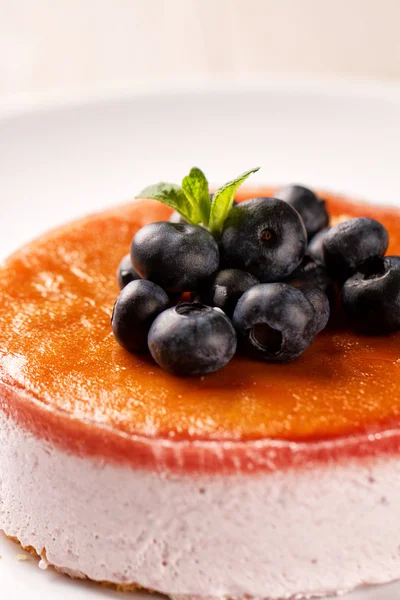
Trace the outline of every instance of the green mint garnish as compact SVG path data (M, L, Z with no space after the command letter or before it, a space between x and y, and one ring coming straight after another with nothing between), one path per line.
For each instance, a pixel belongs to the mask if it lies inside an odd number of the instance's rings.
M219 188L214 195L212 203L210 201L208 182L203 172L198 167L193 167L190 172L182 181L182 186L163 182L145 188L137 197L157 200L169 206L182 215L185 220L194 225L201 225L207 228L214 234L218 234L222 231L224 223L232 207L236 191L249 175L259 170L259 167L248 171Z
M196 208L188 200L181 187L175 184L161 182L157 184L149 186L143 190L137 197L157 200L172 208L178 212L189 222L197 225L199 222Z
M182 188L185 195L192 204L197 205L201 220L204 225L208 225L209 221L211 204L210 203L209 187L208 182L203 172L198 167L193 167L188 175L182 180Z
M217 189L213 197L210 215L209 224L210 231L214 233L221 233L225 221L233 205L235 192L238 188L249 176L251 174L258 171L260 167L258 167L244 173L240 176Z

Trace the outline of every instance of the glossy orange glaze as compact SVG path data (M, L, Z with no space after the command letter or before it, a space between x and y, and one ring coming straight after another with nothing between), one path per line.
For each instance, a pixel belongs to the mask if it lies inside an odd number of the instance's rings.
M128 252L132 235L145 223L169 218L169 209L154 201L137 201L122 207L73 223L44 236L15 253L0 270L0 383L3 393L3 409L33 431L77 452L112 453L121 460L129 451L128 442L133 438L192 441L247 441L265 438L306 443L397 427L400 421L400 334L382 338L360 337L349 331L332 328L321 334L302 358L289 365L270 365L237 357L219 373L196 379L177 378L162 371L148 357L132 356L118 346L110 330L110 314L118 291L115 275L120 258ZM332 217L362 215L375 217L385 224L391 235L390 253L400 253L400 212L347 202L327 195ZM265 190L247 190L241 198L269 192ZM117 438L122 445L119 450L110 448Z

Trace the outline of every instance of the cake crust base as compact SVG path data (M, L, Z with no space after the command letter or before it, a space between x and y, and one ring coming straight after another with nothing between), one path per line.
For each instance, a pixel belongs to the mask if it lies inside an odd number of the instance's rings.
M70 573L69 571L48 563L45 548L40 555L33 546L24 546L17 537L5 535L5 537L16 544L24 551L28 553L37 560L44 560L49 566L62 575L78 580L81 579L86 579L107 588L120 592L136 592L140 591L150 593L156 593L152 590L146 589L135 583L129 584L118 584L106 581L95 581L86 576L84 577L79 577Z

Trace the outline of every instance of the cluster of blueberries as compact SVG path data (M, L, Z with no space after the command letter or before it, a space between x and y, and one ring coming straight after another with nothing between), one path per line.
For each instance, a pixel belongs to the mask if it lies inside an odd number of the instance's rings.
M382 224L371 218L354 218L331 227L325 202L309 189L292 185L280 189L273 198L254 198L233 207L217 240L205 228L189 224L175 213L169 222L152 223L139 230L133 238L130 254L124 257L118 268L118 281L121 291L113 309L112 326L116 340L129 352L138 353L149 351L161 368L178 375L202 375L219 370L231 360L238 348L252 357L271 362L291 362L302 354L326 326L333 308L341 306L354 327L367 334L386 334L400 329L400 257L384 257L388 244L388 232Z

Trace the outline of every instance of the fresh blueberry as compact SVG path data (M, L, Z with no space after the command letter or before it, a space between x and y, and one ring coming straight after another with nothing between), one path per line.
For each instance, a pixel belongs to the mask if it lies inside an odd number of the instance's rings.
M169 291L179 292L195 290L218 270L219 262L219 252L217 243L211 234L203 228L187 224L176 224L168 222L159 222L147 225L138 231L132 241L131 252L132 264L141 277L152 281Z
M329 215L326 208L325 201L317 196L314 192L307 188L299 185L288 185L278 190L274 195L275 197L285 201L298 211L305 225L309 240L318 232L329 225Z
M127 254L122 260L119 265L117 271L117 281L120 289L122 290L126 285L132 281L137 280L142 278L138 274L134 269L132 265L130 254Z
M395 266L396 268L400 268L400 256L388 256L384 258L386 258L390 260L392 266Z
M342 306L349 317L352 325L357 329L368 334L385 334L400 330L400 257L385 257L370 260L360 267L356 273L344 283L342 291Z
M290 275L302 261L306 249L307 235L303 222L297 211L284 201L273 198L254 198L239 205L231 210L225 223L221 238L221 253L224 266L241 269L252 274L262 282L279 281Z
M300 290L285 283L273 283L269 284L261 284L250 289L240 298L233 315L233 322L245 350L251 355L266 361L277 362L291 362L301 355L311 344L316 334L315 311L310 302Z
M147 344L147 338L150 327L155 318L164 310L169 306L169 298L165 291L155 284L149 281L139 279L127 284L120 293L114 306L111 321L113 333L118 343L124 348L130 352L142 353L148 351Z
M333 277L340 281L345 280L355 272L360 265L369 260L375 258L382 257L386 251L389 239L387 230L382 224L373 219L362 217L360 218L354 218L332 227L326 235L323 243L324 251L324 261L327 268Z
M190 376L203 375L217 371L226 365L235 354L237 341L235 331L231 322L225 314L218 309L195 303L182 303L175 307L167 310L158 316L151 327L148 337L148 343L150 351L157 364L165 370L174 374Z
M289 282L297 280L315 284L325 291L331 281L331 280L325 268L308 255L305 255L299 266L294 270L286 281Z
M174 292L168 291L166 292L169 298L171 307L172 306L178 304L182 296L182 292Z
M130 254L127 254L122 260L118 268L117 273L117 278L118 284L121 290L129 283L142 278L137 274L132 265L131 258ZM173 305L178 303L181 297L181 292L166 292L170 300L170 304Z
M192 294L192 300L202 303L206 305L218 307L231 317L238 301L245 291L260 283L253 275L237 269L226 269L218 272L215 277L200 289L199 291Z
M323 246L324 240L326 236L329 231L329 228L325 228L316 234L310 241L307 248L307 254L313 258L316 262L323 265L324 263L324 250Z
M326 293L317 285L311 282L302 282L294 286L302 291L302 292L313 307L315 312L314 318L315 328L315 335L327 327L330 317L331 307L330 301Z
M297 269L284 281L289 284L301 288L306 285L309 286L311 285L319 287L326 295L332 308L336 303L336 299L337 295L335 283L329 275L326 269L319 263L309 256L307 254Z

